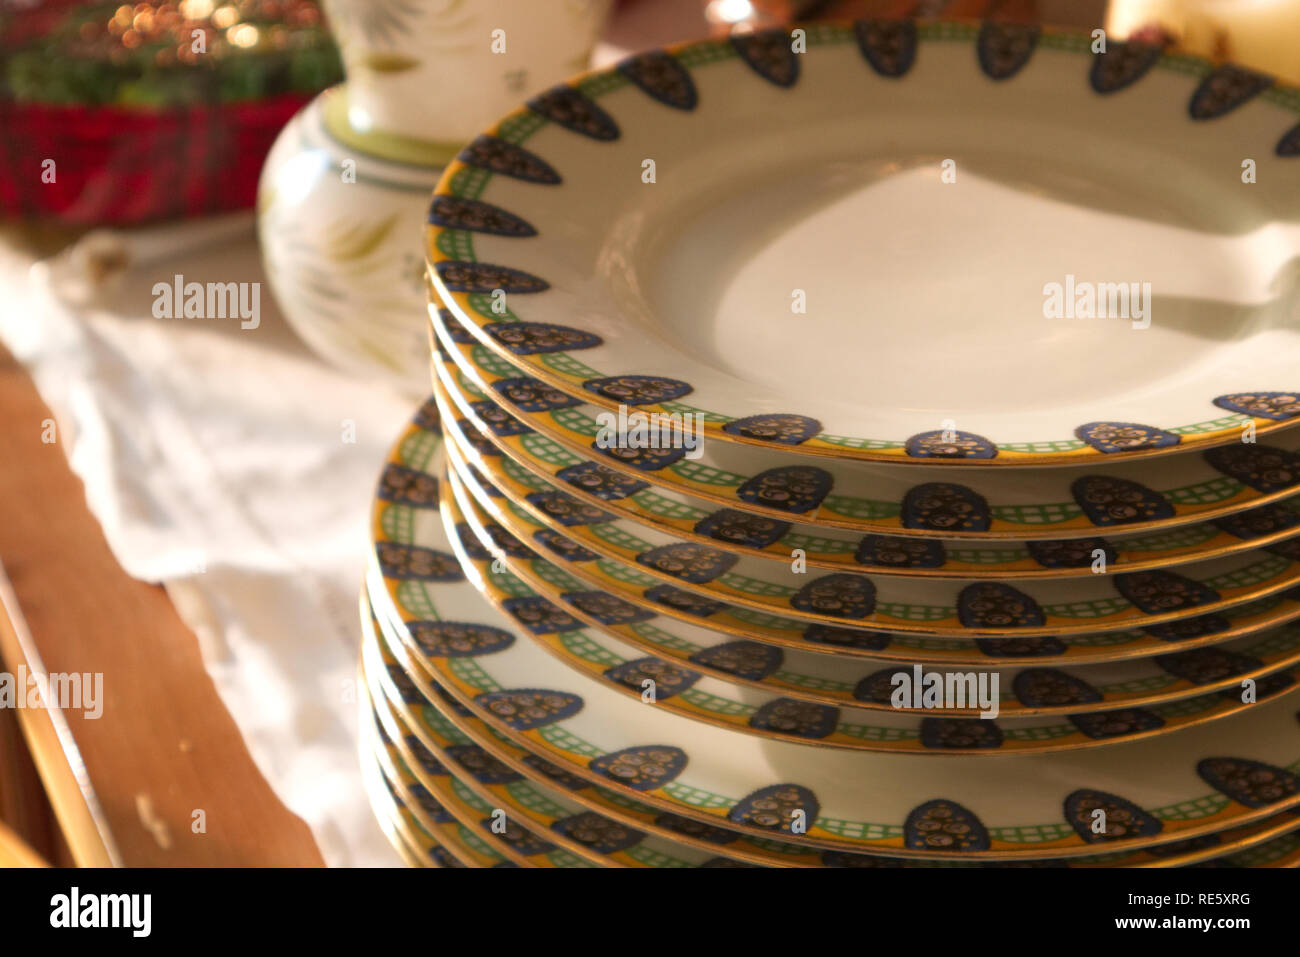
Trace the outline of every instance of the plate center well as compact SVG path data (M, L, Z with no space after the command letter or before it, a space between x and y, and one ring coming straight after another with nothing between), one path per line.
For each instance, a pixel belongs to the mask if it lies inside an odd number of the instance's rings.
M662 240L642 279L647 306L670 345L727 375L791 396L819 396L822 401L934 412L935 426L960 412L1055 409L1083 413L1099 397L1164 388L1164 379L1192 377L1256 335L1283 335L1278 272L1294 253L1285 237L1267 226L1232 236L1186 222L1168 200L1164 209L1143 178L1103 191L1085 179L1059 170L1027 182L1021 162L988 157L953 168L956 182L945 182L943 160L930 158L905 167L897 163L826 162L798 175L768 175L695 210Z

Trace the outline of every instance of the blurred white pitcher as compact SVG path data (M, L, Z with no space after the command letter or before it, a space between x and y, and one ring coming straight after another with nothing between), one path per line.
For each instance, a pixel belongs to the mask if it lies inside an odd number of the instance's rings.
M324 0L331 29L340 46L347 79L350 125L358 132L377 130L415 138L463 142L528 96L586 67L611 0Z
M276 300L295 331L320 355L361 376L381 377L414 395L430 390L423 257L423 223L432 190L444 166L466 142L529 97L585 68L609 7L609 0L325 0L326 13L342 51L347 81L318 97L286 126L269 155L259 184L258 223L264 265Z

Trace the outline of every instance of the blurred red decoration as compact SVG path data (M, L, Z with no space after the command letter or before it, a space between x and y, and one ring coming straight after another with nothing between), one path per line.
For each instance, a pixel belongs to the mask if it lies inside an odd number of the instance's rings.
M219 106L147 111L126 108L0 103L0 212L25 218L55 218L74 225L127 224L228 212L253 206L261 166L280 129L311 97L292 94L263 100ZM47 173L46 159L54 162L52 181Z
M72 225L129 224L225 212L253 206L262 163L282 126L319 91L341 79L341 66L315 0L256 0L114 3L101 0L0 0L0 214L35 219L53 218Z

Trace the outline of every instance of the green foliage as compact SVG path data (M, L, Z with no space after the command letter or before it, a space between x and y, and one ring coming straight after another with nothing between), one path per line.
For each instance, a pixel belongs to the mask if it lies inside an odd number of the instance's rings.
M6 45L3 40L16 20L0 16L0 98L23 103L154 108L245 102L285 93L311 94L343 80L343 72L338 50L323 25L289 28L289 42L280 48L266 41L244 49L219 38L191 64L175 63L176 37L169 36L128 49L104 36L89 45L80 34L83 25L105 23L119 3L94 3L73 8L47 32ZM276 22L254 18L244 21L266 34Z

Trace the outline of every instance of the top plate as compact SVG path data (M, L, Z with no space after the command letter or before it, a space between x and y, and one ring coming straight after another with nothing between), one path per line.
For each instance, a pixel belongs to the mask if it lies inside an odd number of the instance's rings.
M986 23L872 21L806 26L806 52L796 54L784 30L694 43L584 75L529 102L470 145L446 171L430 209L427 249L437 293L481 341L530 374L605 408L702 414L706 436L805 454L896 462L1016 466L1153 455L1237 440L1251 422L1261 433L1300 417L1296 308L1300 253L1300 92L1245 70L1117 42L1095 56L1088 35Z

